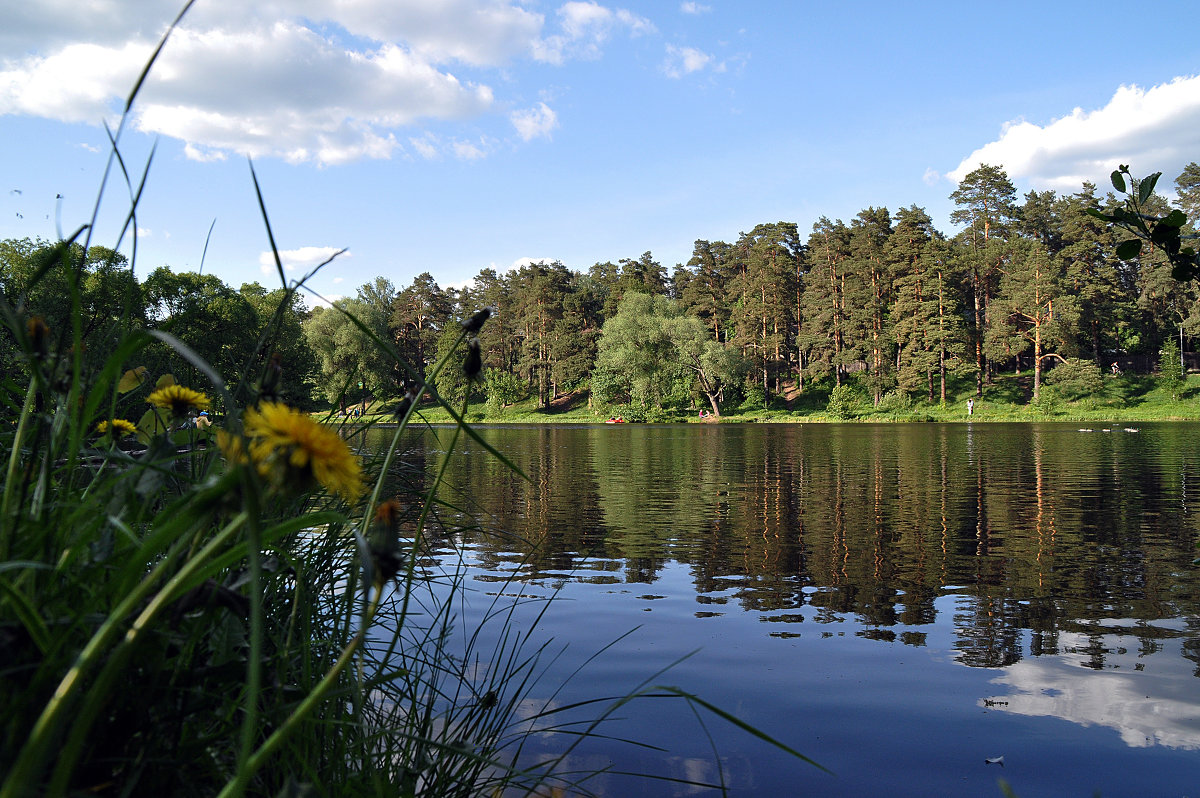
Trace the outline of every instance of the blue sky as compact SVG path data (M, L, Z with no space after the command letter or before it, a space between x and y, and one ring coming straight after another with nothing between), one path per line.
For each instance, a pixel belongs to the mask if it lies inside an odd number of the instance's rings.
M158 142L138 213L137 271L200 269L209 227L213 229L203 267L235 286L253 280L278 285L248 165L251 156L291 280L339 249L347 250L309 283L326 299L348 294L380 274L401 287L426 270L443 286L462 284L487 266L503 272L530 259L559 259L575 271L649 251L669 270L690 257L695 239L731 241L760 222L794 221L805 235L820 215L849 220L867 206L922 206L951 234L949 195L962 175L980 161L1005 166L1021 193L1034 188L1074 192L1086 178L1107 190L1107 173L1123 162L1139 173L1163 170L1165 186L1200 152L1200 3L1129 3L663 2L614 3L523 0L198 0L171 38L139 97L120 143L126 166L138 178ZM115 126L124 99L162 32L181 7L177 0L0 0L0 237L56 237L90 220L109 152L103 121ZM118 174L105 190L93 242L113 246L130 194Z

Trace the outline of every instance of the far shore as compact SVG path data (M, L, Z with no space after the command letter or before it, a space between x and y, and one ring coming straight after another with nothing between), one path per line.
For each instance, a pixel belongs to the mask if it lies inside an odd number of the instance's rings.
M1145 376L1106 381L1103 394L1066 399L1047 391L1037 405L1029 401L1028 386L1010 375L985 388L982 399L966 386L945 403L930 403L885 396L878 406L862 395L853 406L831 409L827 391L772 398L766 407L729 407L716 417L706 405L683 408L643 408L626 405L598 406L583 390L559 397L547 407L538 408L533 398L499 410L481 400L470 403L464 420L473 425L520 425L553 424L589 425L654 424L723 424L886 423L966 423L1058 422L1079 424L1084 428L1155 422L1200 422L1200 375L1192 375L1172 396L1159 387L1153 377ZM383 428L396 426L395 401L369 401L348 406L348 415L335 410L315 411L314 416L329 422L367 422ZM455 423L453 416L437 403L429 399L419 407L415 422L439 425Z

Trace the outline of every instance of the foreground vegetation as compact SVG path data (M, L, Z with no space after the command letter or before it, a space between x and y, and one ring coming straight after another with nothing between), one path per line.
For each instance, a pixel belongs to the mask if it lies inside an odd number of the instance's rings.
M5 709L0 737L0 797L88 795L256 796L586 794L589 772L565 771L562 763L622 705L638 697L682 699L800 756L686 691L644 683L625 696L596 697L568 722L553 702L555 686L539 687L545 649L507 625L520 593L501 585L484 618L491 630L458 628L463 573L429 569L432 539L447 540L472 517L469 504L450 504L438 490L460 436L476 436L449 404L439 404L455 428L446 432L437 464L399 459L396 445L414 417L415 405L391 406L392 444L378 456L352 449L366 424L310 417L297 291L280 270L281 288L226 292L218 281L161 270L140 286L119 248L94 246L86 224L64 241L5 248L0 286L0 452L0 703ZM480 377L477 336L488 313L457 324L446 356L415 370L362 320L346 314L378 361L406 376L413 396L435 395L438 373L453 372L468 385ZM523 740L534 734L562 734L561 754L532 763L521 761ZM150 324L142 289L149 283L161 318ZM110 158L119 162L119 126Z

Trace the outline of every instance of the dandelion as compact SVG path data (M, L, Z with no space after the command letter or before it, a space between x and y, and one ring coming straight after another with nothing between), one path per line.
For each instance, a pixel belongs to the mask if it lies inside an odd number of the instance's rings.
M182 386L173 384L159 389L149 394L146 401L156 407L169 410L173 418L185 418L199 411L207 409L209 405L209 399L205 394Z
M249 409L245 412L244 425L249 444L249 456L264 477L278 485L305 486L314 480L331 492L349 500L357 498L364 490L361 466L343 439L333 431L315 422L305 414L281 403L265 402L258 407Z
M236 465L245 465L250 461L242 437L230 433L224 430L218 430L216 434L217 445L227 462Z
M114 419L111 421L100 421L95 428L96 434L103 435L110 433L115 440L136 433L137 429L136 425L129 421L124 419Z

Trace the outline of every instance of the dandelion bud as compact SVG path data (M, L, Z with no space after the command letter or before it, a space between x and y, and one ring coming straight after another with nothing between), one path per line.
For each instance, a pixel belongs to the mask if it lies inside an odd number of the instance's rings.
M463 368L468 380L475 380L478 376L482 368L480 346L478 338L472 338L468 343L468 353Z
M280 397L279 389L283 372L282 363L282 356L278 353L273 353L269 359L262 378L259 391L259 401L277 401Z
M417 396L415 389L413 387L409 387L403 398L400 401L394 411L394 416L398 419L402 419L408 412L411 405L415 403Z
M479 310L468 319L461 323L464 330L469 334L476 334L495 311L494 307L488 306Z
M48 351L49 345L49 328L44 319L40 316L33 316L26 321L26 328L30 343L32 352L39 357L45 357Z
M391 499L380 504L377 508L370 534L369 548L375 586L380 587L395 578L403 566L404 560L399 543L398 532L402 508L399 500Z

